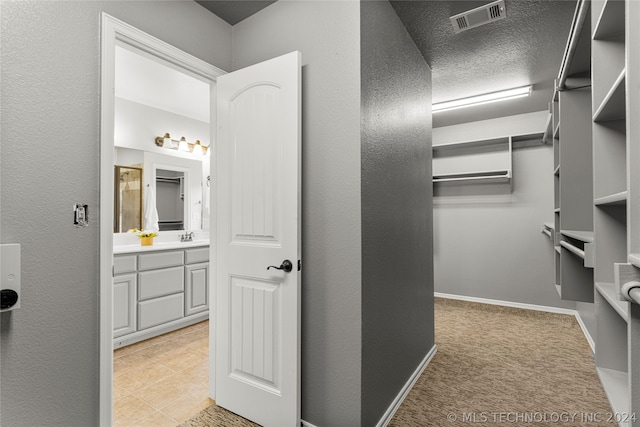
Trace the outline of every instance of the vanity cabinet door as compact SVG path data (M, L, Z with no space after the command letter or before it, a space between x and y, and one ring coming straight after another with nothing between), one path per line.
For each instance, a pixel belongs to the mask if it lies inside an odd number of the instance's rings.
M184 293L180 293L144 301L138 303L138 325L140 330L149 328L180 319L184 316Z
M209 289L209 263L203 263L199 264L185 265L185 314L186 316L204 311L208 309Z
M210 250L208 246L206 247L197 248L189 249L185 250L185 264L191 264L198 263L209 262L209 258Z
M184 270L181 265L180 267L176 267L147 271L138 273L139 284L138 295L138 301L146 300L172 294L179 293L184 291Z
M137 275L134 273L114 276L113 282L113 314L114 338L131 333L136 331L136 307L137 303L136 299Z

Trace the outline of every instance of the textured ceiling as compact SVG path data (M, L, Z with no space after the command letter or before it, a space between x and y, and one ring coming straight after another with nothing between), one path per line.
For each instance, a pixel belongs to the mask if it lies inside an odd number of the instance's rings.
M506 0L506 18L456 34L449 20L451 16L486 4L490 1L391 1L393 7L433 71L433 103L532 84L534 89L531 97L494 104L434 114L434 126L442 126L546 109L553 93L553 80L557 77L576 5L576 1L560 0Z
M216 15L232 25L234 25L266 7L276 1L262 0L196 0L196 2L203 6Z
M553 93L554 80L558 75L577 0L506 0L506 18L456 34L449 20L450 16L490 3L490 1L392 0L391 4L433 71L433 103L532 84L534 88L530 97L498 103L434 114L434 126L437 127L547 109ZM250 16L273 2L265 0L243 0L201 1L196 1L232 25Z

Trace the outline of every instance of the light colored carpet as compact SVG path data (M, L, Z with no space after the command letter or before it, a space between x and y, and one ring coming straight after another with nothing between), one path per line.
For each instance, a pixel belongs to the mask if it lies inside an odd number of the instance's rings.
M436 298L435 309L436 341L438 351L397 412L389 425L393 427L454 426L591 426L610 425L605 421L611 410L596 373L589 346L575 318L570 316ZM182 427L255 426L255 424L213 405L180 426Z
M258 425L250 421L224 409L214 404L200 412L190 419L177 427L245 427L258 426Z
M487 426L491 425L532 426L588 426L607 425L606 420L611 409L596 373L590 347L575 318L571 316L436 298L435 308L437 353L402 404L389 426Z

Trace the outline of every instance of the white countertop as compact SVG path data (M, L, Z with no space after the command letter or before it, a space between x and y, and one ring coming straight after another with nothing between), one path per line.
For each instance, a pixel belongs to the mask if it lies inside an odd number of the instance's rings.
M114 245L113 250L113 254L121 254L139 252L148 252L165 250L176 249L182 249L205 246L209 246L209 240L195 240L190 242L171 241L167 242L154 242L154 244L150 246L142 246L139 244L132 244Z

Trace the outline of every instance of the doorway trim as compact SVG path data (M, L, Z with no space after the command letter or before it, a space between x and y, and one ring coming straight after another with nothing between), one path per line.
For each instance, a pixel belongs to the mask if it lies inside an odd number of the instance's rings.
M100 130L99 249L99 379L99 426L111 427L113 419L113 307L112 286L113 252L113 196L114 186L112 174L113 164L115 107L115 49L117 42L122 42L169 62L178 67L202 77L210 81L210 133L211 137L210 150L215 154L216 117L215 113L216 97L216 78L226 72L103 12L101 16L101 120ZM215 242L216 224L215 210L211 210L210 218L210 264L215 272L215 247L211 242ZM210 301L215 301L215 286L210 278L209 288ZM215 207L216 196L215 186L211 185L210 204ZM210 375L210 394L213 398L215 376ZM210 321L210 339L215 330L215 323ZM215 162L211 161L211 176L215 176ZM210 358L214 357L215 352L210 352Z

